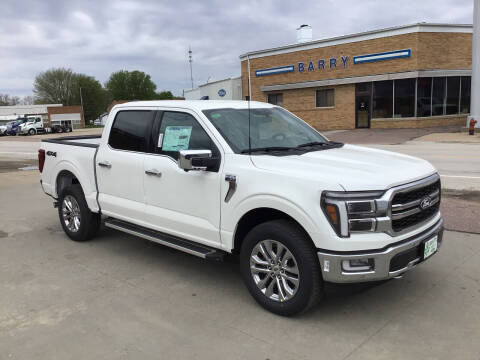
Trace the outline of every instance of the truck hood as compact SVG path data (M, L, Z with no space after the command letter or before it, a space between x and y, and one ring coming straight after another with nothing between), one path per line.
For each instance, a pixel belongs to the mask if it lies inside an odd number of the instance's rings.
M253 162L256 167L265 170L298 177L315 178L324 183L338 184L347 191L382 190L424 178L436 172L435 168L428 162L422 159L398 153L352 145L345 145L344 147L310 152L300 155L277 156L261 155L251 156Z

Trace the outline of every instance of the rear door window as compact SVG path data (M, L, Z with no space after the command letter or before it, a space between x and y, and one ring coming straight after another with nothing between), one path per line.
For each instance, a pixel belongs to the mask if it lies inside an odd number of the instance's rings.
M115 118L111 129L108 143L113 149L141 152L149 152L150 144L149 140L152 123L155 112L147 110L128 110L118 112Z

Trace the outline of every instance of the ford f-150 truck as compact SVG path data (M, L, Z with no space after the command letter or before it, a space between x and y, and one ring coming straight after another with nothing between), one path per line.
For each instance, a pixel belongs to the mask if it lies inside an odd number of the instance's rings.
M84 241L94 237L103 221L106 226L217 262L230 253L239 256L240 271L247 288L256 301L268 310L281 315L293 315L310 307L322 297L323 282L347 283L382 280L398 277L436 253L442 243L443 223L439 209L441 193L439 176L431 163L411 156L330 141L303 121L283 108L266 103L238 101L151 101L127 103L115 106L110 113L102 136L67 137L43 140L39 152L42 190L53 198L64 232L74 241Z

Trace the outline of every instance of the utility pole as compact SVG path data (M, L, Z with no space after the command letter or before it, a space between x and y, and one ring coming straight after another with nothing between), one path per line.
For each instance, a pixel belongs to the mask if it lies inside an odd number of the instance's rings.
M473 0L474 4L473 21L472 51L472 66L471 89L471 93L470 116L468 116L466 126L468 129L469 125L470 119L473 118L477 121L476 127L480 127L480 3L479 5L480 0Z
M80 96L81 104L82 112L82 116L84 119L85 122L84 108L83 105L82 88L80 86Z
M190 71L191 85L192 90L194 87L193 83L193 79L192 62L192 51L190 45L189 48L188 52L189 60Z

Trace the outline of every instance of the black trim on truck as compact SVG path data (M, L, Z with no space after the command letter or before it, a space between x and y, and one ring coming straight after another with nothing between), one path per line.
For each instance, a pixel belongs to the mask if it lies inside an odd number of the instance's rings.
M223 261L226 254L226 252L215 248L182 238L167 234L122 220L109 217L105 221L105 226L111 228L139 237L162 244L162 245L179 250L204 259L215 261Z
M65 145L78 146L83 147L98 148L99 144L86 143L78 142L73 142L69 140L78 140L97 139L101 138L101 135L86 135L84 136L70 136L51 139L43 139L42 142L53 143L55 143Z

